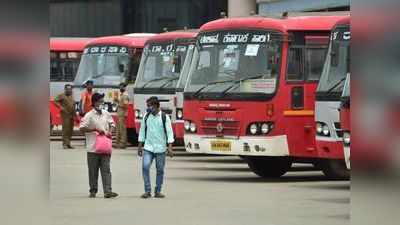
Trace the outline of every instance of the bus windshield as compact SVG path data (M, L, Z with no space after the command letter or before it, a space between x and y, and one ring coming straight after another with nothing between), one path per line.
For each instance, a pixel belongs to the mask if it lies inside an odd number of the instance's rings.
M182 90L185 87L187 80L191 64L194 51L195 47L194 44L192 44L188 46L188 48L185 61L182 67L181 72L180 78L178 82L177 87Z
M346 77L346 79L343 90L342 97L350 97L350 75L349 73Z
M332 34L331 38L331 42L326 59L317 91L317 92L322 93L332 93L332 92L341 94L345 83L346 76L350 71L350 34L349 27L346 29L336 29Z
M184 64L188 49L188 45L176 45L176 47L174 43L167 43L161 44L151 44L145 47L140 65L137 79L135 84L136 88L144 88L175 89L177 86L181 71L177 70L177 64L182 65Z
M199 38L199 43L196 48L193 58L188 81L185 92L194 92L198 93L202 92L217 93L256 93L271 94L275 92L279 70L279 66L281 50L281 42L274 40L271 35L265 31L234 31L201 35Z
M109 47L93 47L86 49L82 57L76 77L74 83L76 85L83 85L86 81L91 80L94 82L94 85L110 85L114 86L119 85L120 82L125 82L127 78L129 69L129 62L131 61L131 57L128 53L127 48L123 47L107 46Z

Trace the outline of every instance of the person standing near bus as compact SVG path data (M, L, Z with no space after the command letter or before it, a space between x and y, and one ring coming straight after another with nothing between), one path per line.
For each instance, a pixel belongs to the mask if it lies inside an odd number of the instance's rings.
M73 97L72 94L72 85L67 83L64 87L64 93L58 95L54 100L55 103L57 107L61 110L62 128L62 136L63 148L66 149L73 149L75 148L71 146L71 139L73 131L74 124L74 120L76 116L75 102Z
M102 179L104 198L114 198L118 196L118 194L112 191L112 184L110 164L111 154L107 154L97 153L95 145L96 143L96 135L104 135L111 136L113 128L115 127L114 121L110 113L100 107L104 104L104 94L94 93L91 99L93 109L84 116L80 124L80 131L85 133L86 140L87 156L90 192L89 198L95 198L98 191L98 172L100 169Z
M126 91L126 86L128 86L124 83L120 83L119 88L120 86L120 91L118 95L114 97L114 102L118 105L117 110L117 118L118 116L116 135L116 147L121 149L125 149L127 144L127 140L126 119L128 110L129 98L129 97Z
M91 80L89 80L85 82L86 90L81 93L81 98L80 102L81 110L81 116L83 116L87 113L93 109L92 103L91 100L93 93L93 81Z
M164 176L164 172L166 153L171 157L173 156L172 144L174 141L174 136L170 118L160 110L160 103L157 97L150 97L147 101L147 113L141 123L139 134L138 156L143 157L142 172L143 176L145 193L141 197L146 199L151 197L150 166L155 158L156 164L156 184L154 197L159 198L164 198L165 196L161 192ZM168 149L166 149L167 143L168 145ZM143 149L143 143L144 145L144 152Z

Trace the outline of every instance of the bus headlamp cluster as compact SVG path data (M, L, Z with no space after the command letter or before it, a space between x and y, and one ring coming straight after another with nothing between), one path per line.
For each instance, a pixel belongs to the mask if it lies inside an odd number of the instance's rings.
M350 133L351 132L344 132L343 135L343 142L345 146L349 146L351 142Z
M186 131L194 133L197 131L197 127L195 123L190 121L185 121L184 123L184 127Z
M137 109L135 111L135 118L138 119L139 119L143 118L143 112L142 114L141 110Z
M176 112L176 118L180 120L183 119L183 109L177 109Z
M256 123L251 123L248 128L248 133L252 135L264 135L269 133L273 128L273 123L271 122L254 122Z
M317 122L316 125L316 130L317 134L323 136L328 136L326 137L330 136L330 131L328 125L322 122Z

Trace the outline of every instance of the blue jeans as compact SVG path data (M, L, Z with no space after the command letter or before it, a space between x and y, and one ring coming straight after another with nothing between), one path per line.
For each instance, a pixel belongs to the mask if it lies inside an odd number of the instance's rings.
M143 158L142 171L144 183L145 192L150 194L151 190L150 171L150 169L153 161L155 158L156 164L156 169L157 173L156 180L156 186L155 191L156 193L160 193L162 187L164 175L164 169L165 165L166 153L155 153L148 151L144 150L143 153Z

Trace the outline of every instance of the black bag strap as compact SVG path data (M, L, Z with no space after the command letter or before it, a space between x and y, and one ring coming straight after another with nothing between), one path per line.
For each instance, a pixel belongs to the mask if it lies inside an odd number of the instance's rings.
M161 116L163 125L163 129L166 137L166 139L168 139L167 135L166 122L166 115L165 113L161 111ZM144 138L146 141L147 133L147 120L150 114L151 113L146 113L144 120L145 132L145 138Z

